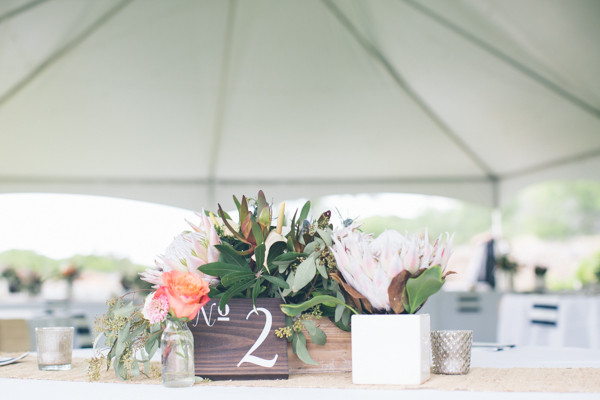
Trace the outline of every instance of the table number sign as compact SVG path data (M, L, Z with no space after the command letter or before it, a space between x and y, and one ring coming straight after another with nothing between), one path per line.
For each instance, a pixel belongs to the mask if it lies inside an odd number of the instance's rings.
M285 317L280 308L281 300L269 298L258 298L254 309L251 299L231 299L223 311L218 308L218 299L209 301L198 314L195 320L187 324L194 335L195 350L195 375L215 380L234 379L287 379L289 374L287 352L287 340L278 338L274 333L276 329L285 326Z

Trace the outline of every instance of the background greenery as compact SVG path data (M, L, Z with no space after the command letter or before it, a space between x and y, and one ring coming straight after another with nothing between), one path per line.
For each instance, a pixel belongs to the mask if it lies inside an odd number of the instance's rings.
M532 235L544 240L567 240L574 237L600 234L600 183L585 181L571 181L569 182L549 182L536 185L524 190L516 197L502 208L503 226L504 236L509 240L522 235ZM457 201L454 208L444 211L432 208L428 209L418 216L410 219L391 216L379 216L360 219L363 231L379 235L384 229L394 229L402 232L422 232L426 226L431 237L447 232L455 232L455 245L466 244L477 234L489 231L491 224L491 209L481 206ZM62 268L71 263L81 269L103 272L118 272L122 274L124 285L138 285L137 273L144 270L146 266L134 264L128 259L94 255L76 255L68 259L57 260L26 250L11 250L0 254L0 274L9 267L22 273L27 271L37 274L43 279L59 276ZM600 248L598 253L582 262L574 278L584 283L600 280Z

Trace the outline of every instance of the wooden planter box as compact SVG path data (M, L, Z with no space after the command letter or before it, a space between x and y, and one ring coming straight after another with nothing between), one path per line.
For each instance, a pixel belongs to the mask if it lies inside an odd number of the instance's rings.
M307 349L311 356L319 365L315 366L303 363L293 352L291 342L288 346L288 361L290 374L303 374L325 372L350 372L352 368L351 347L351 333L340 329L327 318L322 318L315 323L327 334L327 342L324 346L316 345L307 338Z

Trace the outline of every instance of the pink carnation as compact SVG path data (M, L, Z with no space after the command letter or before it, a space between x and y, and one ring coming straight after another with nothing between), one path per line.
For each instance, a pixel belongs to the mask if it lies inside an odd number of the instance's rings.
M143 316L152 324L158 323L163 321L166 317L169 311L169 303L167 295L165 294L164 287L162 287L155 292L148 295L145 302L142 312Z

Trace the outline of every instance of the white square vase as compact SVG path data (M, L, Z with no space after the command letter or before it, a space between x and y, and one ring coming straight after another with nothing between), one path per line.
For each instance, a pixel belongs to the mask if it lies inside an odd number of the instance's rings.
M351 327L352 359L352 379L354 384L395 384L410 385L421 384L430 378L431 347L430 342L430 319L429 314L413 315L353 315Z

